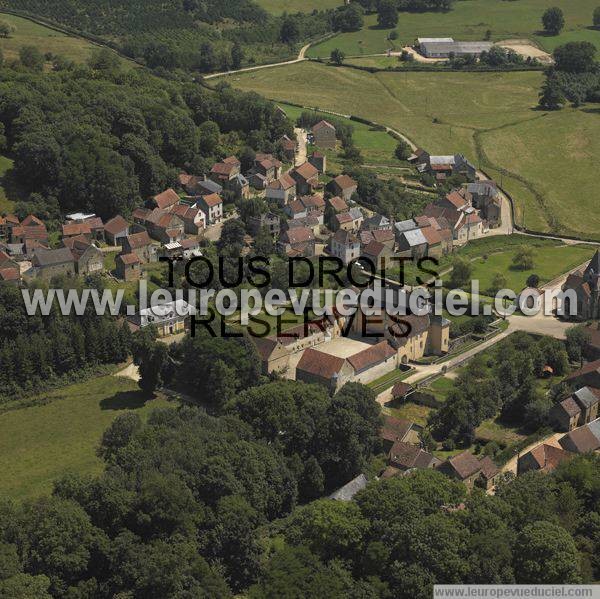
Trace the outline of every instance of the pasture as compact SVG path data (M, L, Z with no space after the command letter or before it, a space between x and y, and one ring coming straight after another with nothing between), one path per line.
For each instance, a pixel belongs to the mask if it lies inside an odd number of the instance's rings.
M387 38L390 31L377 28L377 15L366 15L364 28L360 31L344 33L311 47L307 55L311 57L328 57L332 49L339 48L349 56L382 53L394 46L412 45L417 37L453 37L458 40L482 40L489 29L493 41L515 38L530 38L544 49L551 52L555 47L570 41L590 41L600 48L600 31L592 28L592 14L598 4L596 0L521 0L510 2L503 0L461 0L454 3L453 9L446 13L429 12L425 13L400 12L397 28L398 37L392 44ZM550 6L558 6L563 10L566 24L559 36L547 36L542 32L541 18L544 11Z
M329 67L313 61L277 68L236 75L230 83L241 89L255 91L282 102L289 101L364 117L396 129L432 153L462 153L497 180L515 199L518 223L537 231L579 235L596 240L600 239L600 215L595 208L600 200L600 191L594 183L594 175L600 166L599 110L592 105L576 109L569 108L556 112L537 110L538 93L544 76L541 72L502 73L422 72L381 72L372 74L354 69Z
M103 464L95 452L104 431L118 414L134 411L144 418L154 408L170 405L163 399L146 400L133 380L112 376L104 376L53 391L43 395L44 401L37 405L15 409L0 414L0 493L16 498L28 498L51 492L54 480L67 473L96 474L102 472Z
M315 10L324 10L338 7L343 4L343 0L257 0L257 4L273 15L280 15L284 13L289 13L291 14L300 12L309 13Z

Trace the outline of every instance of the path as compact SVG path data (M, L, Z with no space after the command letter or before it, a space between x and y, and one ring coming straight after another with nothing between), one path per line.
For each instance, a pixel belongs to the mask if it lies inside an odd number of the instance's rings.
M295 162L294 166L298 166L306 162L307 158L307 134L305 130L297 127L293 129L296 136L297 142L297 148L295 158Z
M240 73L253 71L280 66L289 65L307 60L305 57L305 53L311 45L311 42L302 47L298 54L297 58L276 63L271 63L233 70L205 75L203 77L205 80L223 76L228 76Z

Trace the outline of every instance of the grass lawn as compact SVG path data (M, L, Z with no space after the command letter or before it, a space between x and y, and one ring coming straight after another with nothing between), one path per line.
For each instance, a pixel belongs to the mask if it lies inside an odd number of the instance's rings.
M71 36L20 17L0 12L0 20L13 25L16 29L9 37L0 40L0 44L5 60L18 59L19 51L22 46L29 45L37 46L44 53L51 53L55 55L60 55L68 59L78 62L84 62L90 55L95 46L83 38ZM134 63L127 61L122 61L123 64L133 65Z
M590 41L600 48L600 31L591 29L593 9L598 5L597 0L519 0L513 3L502 0L462 0L454 3L452 10L446 13L429 12L423 13L400 12L397 28L398 39L393 42L396 47L412 44L417 37L441 37L451 36L459 40L482 40L489 29L492 33L492 40L496 41L511 38L530 38L548 51L568 41ZM390 30L380 30L376 28L376 15L368 15L365 19L365 26L362 31L345 33L312 47L308 54L314 57L328 57L332 49L338 47L349 55L356 55L385 52L391 45L386 38ZM560 35L549 37L540 32L542 14L549 6L558 6L564 11L566 24Z
M440 401L445 401L449 392L453 389L454 385L454 381L446 377L443 376L438 378L426 387L425 391L429 391Z
M280 15L286 12L291 14L301 12L309 13L315 10L324 10L337 7L343 4L343 0L257 0L257 4L270 13L276 15Z
M504 424L495 419L491 419L483 422L476 430L476 438L485 441L493 441L509 445L520 442L528 436L520 432L518 427L511 427Z
M421 426L426 426L428 416L433 409L432 408L411 402L406 402L394 407L386 406L385 411L395 417L412 421Z
M0 415L0 468L2 475L0 482L0 493L16 498L27 498L50 492L55 479L69 472L93 474L101 472L103 466L95 451L103 432L117 415L133 410L145 417L152 408L170 405L163 398L145 401L135 382L129 379L112 376L104 376L57 390L45 395L50 400L46 404L9 411Z
M6 191L3 184L3 180L7 172L12 168L13 164L12 160L4 156L0 156L0 214L4 212L10 212L14 207L14 202L7 197Z
M402 381L413 373L415 369L403 370L396 369L368 383L367 386L369 387L378 394L384 391L398 382Z
M514 196L517 210L517 222L535 230L548 232L580 234L591 239L600 239L600 214L595 208L600 200L600 190L592 178L600 166L600 137L597 133L599 109L591 107L571 108L549 113L535 109L543 77L541 72L503 73L471 73L383 72L372 74L352 69L330 67L317 63L300 63L295 65L243 74L235 77L232 83L242 89L256 91L270 98L315 106L364 117L399 130L432 153L461 152L483 168ZM527 0L501 3L512 8ZM455 5L470 4L472 0L465 0ZM547 148L553 148L550 160Z
M594 249L583 245L577 246L558 246L539 249L535 252L534 269L523 271L511 269L512 261L515 251L511 251L490 255L487 260L479 259L473 265L472 279L479 280L480 290L483 295L491 285L495 273L502 273L506 279L506 288L512 289L517 293L525 287L527 278L534 273L540 277L541 283L547 282L591 259Z

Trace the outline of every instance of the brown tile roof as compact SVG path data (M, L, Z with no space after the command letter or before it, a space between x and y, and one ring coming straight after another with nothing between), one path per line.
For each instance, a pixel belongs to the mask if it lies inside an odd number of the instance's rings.
M21 226L26 227L37 226L41 227L46 228L44 223L38 218L34 215L30 214L21 222Z
M440 232L431 226L428 226L421 229L421 231L426 239L429 246L437 245L441 243L442 239Z
M481 465L479 460L474 455L467 451L464 451L448 459L447 462L460 478L464 480L477 472L481 470Z
M310 228L306 227L297 227L299 228L288 229L282 236L282 241L292 244L303 243L314 240L314 233Z
M584 366L570 374L565 380L567 381L571 381L583 375L588 374L594 372L600 372L600 360L595 360L584 365Z
M573 397L569 397L562 401L561 401L559 405L570 418L577 415L581 413L581 408L577 404Z
M10 256L5 252L1 250L0 251L0 264L1 264L7 261L11 260Z
M440 461L436 457L420 448L419 446L400 441L396 441L389 452L389 459L391 463L403 469L416 468L427 468L433 463L437 465Z
M84 223L89 226L91 230L102 229L104 229L104 225L102 219L99 217L92 217L85 220Z
M300 198L301 203L307 208L325 208L325 201L322 196L314 194L316 195L304 196Z
M412 428L414 423L408 420L401 419L386 415L384 418L384 422L379 435L382 439L393 442L402 441Z
M340 229L333 235L333 239L337 242L344 245L359 244L359 240L353 233Z
M410 384L400 381L393 386L392 391L392 397L403 397L412 390L412 386Z
M9 224L17 225L19 224L19 220L15 215L11 214L7 214L4 218L5 218L6 223L11 223Z
M181 186L186 186L193 180L194 176L183 172L178 175L178 180Z
M127 237L129 245L132 250L137 249L151 245L151 240L146 230L141 232L132 234Z
M309 373L309 374L327 379L331 379L335 374L339 373L345 363L345 359L321 352L312 348L307 348L304 352L297 366L297 370Z
M179 197L175 191L171 187L163 192L153 197L154 202L158 208L164 209L179 203Z
M371 232L373 239L381 243L388 241L394 240L395 236L393 231L388 229L389 230L375 230Z
M318 169L308 162L304 162L304 163L295 168L295 172L302 177L306 181L310 180L318 176Z
M121 262L125 265L131 265L140 263L140 260L138 256L134 253L129 253L125 254L119 254L116 258L115 260L119 260Z
M296 184L295 180L288 174L284 173L277 179L269 183L267 187L270 189L277 189L286 190L291 188L295 186Z
M336 197L329 198L328 201L331 207L337 212L343 212L348 210L348 206L345 200L338 196L334 196Z
M306 208L304 204L299 200L295 200L293 201L288 203L288 207L289 211L293 214L299 214L305 212Z
M529 453L535 461L540 469L544 471L552 471L562 462L572 457L572 453L545 443L533 448Z
M64 237L80 235L85 234L91 234L91 230L90 226L86 223L68 223L62 225L62 234Z
M594 451L600 448L600 440L592 432L587 425L578 428L570 432L559 440L560 445L564 448L565 446L564 442L569 438L578 453L585 453Z
M396 336L395 338L397 342L402 343L415 336L424 333L429 328L430 320L428 315L417 315L411 314L400 317L401 321L400 323L394 323L390 328L390 332Z
M325 120L321 120L312 127L312 131L315 132L319 131L319 130L324 128L331 129L335 131L335 127L332 124Z
M9 281L16 281L20 280L20 272L19 268L15 267L4 267L0 269L0 280L8 282Z
M216 193L212 193L212 194L205 195L202 199L205 204L210 208L210 207L214 207L222 203L223 201L221 197L217 194Z
M338 214L337 215L336 213L335 218L339 224L343 224L351 222L354 220L351 215L347 212L343 212Z
M211 170L212 173L219 175L225 176L229 176L236 166L233 164L229 164L224 162L220 162L214 164Z
M460 209L466 206L467 203L464 197L456 190L454 190L446 195L446 200L450 202L456 209Z
M43 248L37 248L34 253L34 263L40 267L66 263L74 261L74 258L69 248L65 247L51 250Z
M487 456L479 460L482 475L488 480L492 478L498 474L499 469L489 456Z
M222 162L226 164L230 164L236 166L240 166L241 164L239 160L236 156L232 155L225 158L224 158Z
M339 175L332 180L332 182L336 183L339 188L343 190L346 190L357 186L357 182L347 175Z
M385 245L375 240L373 240L364 248L363 252L366 256L379 257L382 252L386 249Z
M132 218L135 220L143 220L141 221L147 220L150 215L151 215L153 211L147 208L139 207L132 212Z
M129 224L122 216L118 215L108 221L105 225L105 230L112 235L115 235L124 231L129 227Z
M377 365L390 358L396 355L396 351L390 346L388 342L384 340L361 351L347 358L349 363L357 373Z

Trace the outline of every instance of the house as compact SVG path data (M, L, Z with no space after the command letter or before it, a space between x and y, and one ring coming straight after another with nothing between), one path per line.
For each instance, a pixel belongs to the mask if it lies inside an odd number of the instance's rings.
M569 274L566 281L562 287L563 292L571 290L576 294L576 315L570 318L581 320L588 320L592 319L596 320L600 318L600 250L597 250L592 259L585 269ZM563 307L566 315L570 315L571 309L575 309L570 298L565 297Z
M281 235L278 244L279 251L284 254L309 257L315 255L315 240L314 233L309 227L297 227L286 230Z
M172 208L172 214L180 218L184 225L184 233L190 235L198 236L206 226L204 213L198 208L191 207L184 204L178 204Z
M313 195L300 197L300 201L305 208L308 214L315 212L324 212L326 204L322 196L323 195L315 194Z
M334 196L327 199L326 204L329 208L331 210L336 214L344 212L348 212L349 208L348 204L345 200L338 196Z
M133 233L122 239L122 253L125 254L133 253L137 255L142 264L148 263L156 260L156 252L147 231L141 231L143 232Z
M386 453L388 453L396 442L408 441L411 436L411 432L414 432L414 423L410 421L393 417L394 416L385 415L383 424L379 436L382 441L383 448Z
M181 173L179 176L179 183L189 196L207 195L213 193L221 194L223 190L223 187L210 179L203 177L194 176Z
M326 155L318 151L314 151L308 159L309 163L313 165L319 172L321 174L325 174L327 164Z
M430 453L424 450L418 445L398 440L395 442L388 454L388 466L400 471L404 471L415 468L421 469L436 468L442 464L442 461ZM386 478L393 475L388 469Z
M146 229L150 237L162 243L172 243L183 238L185 225L183 219L173 211L167 211L157 208L143 214L141 210L135 210L133 217L136 224L137 233L140 228Z
M248 222L249 232L254 236L258 235L261 230L266 229L273 238L275 238L279 232L281 224L280 217L270 211L266 213L263 213L258 216L254 216L250 217Z
M115 259L116 268L115 273L118 278L125 281L133 281L138 280L141 276L141 263L139 257L134 253L128 253L126 254L119 254Z
M128 320L138 327L143 328L152 325L157 329L159 336L164 336L176 334L183 332L189 325L190 318L195 312L195 308L182 299L177 300L156 305L142 310L138 313L132 316L128 316Z
M54 249L37 248L34 252L32 261L33 273L34 276L48 280L55 276L61 275L74 276L76 272L75 259L70 249L66 247Z
M318 170L313 165L308 162L305 162L288 173L293 178L296 183L296 193L299 195L312 195L319 185L318 178Z
M61 226L62 234L62 238L76 237L80 236L84 236L91 240L92 236L92 231L89 225L84 222L67 222Z
M353 260L356 260L361 255L359 239L353 234L340 228L331 238L330 243L330 250L332 255L341 259L344 264L347 264Z
M209 225L215 224L221 222L223 218L223 200L218 194L210 194L209 195L201 196L197 201L195 207L202 211L206 218L206 223Z
M373 216L366 219L362 222L361 228L366 231L387 230L392 231L392 224L390 220L386 217L380 214L374 214Z
M367 486L368 480L364 474L360 474L351 481L336 491L329 495L329 499L340 501L351 501L356 494Z
M476 181L477 169L462 154L434 156L423 150L417 150L413 156L411 156L410 161L415 163L417 170L421 173L426 173L433 177L437 182L444 182L447 177L461 175L469 182Z
M428 241L421 229L417 228L402 232L397 239L397 248L399 256L410 257L417 259L427 255Z
M169 211L176 205L179 203L180 199L177 193L171 188L170 188L165 191L155 196L150 200L148 204L151 209L157 208L161 210Z
M254 162L253 173L261 176L266 182L265 186L272 181L280 177L281 171L282 163L271 154L256 153Z
M418 38L418 44L419 50L426 58L448 58L452 56L460 57L467 56L472 56L477 57L484 52L489 52L493 45L493 42L487 41L456 41L451 38Z
M394 252L387 246L373 239L372 241L363 248L361 255L372 262L377 270L382 270L392 265L392 257L394 256Z
M579 407L581 411L579 424L582 425L590 422L598 418L599 414L600 398L600 389L586 386L579 389L572 394L572 397Z
M517 474L520 475L531 470L540 471L546 473L551 472L556 469L559 464L570 459L574 454L561 448L546 443L542 443L528 452L518 458L517 469Z
M355 222L349 212L342 212L344 213L335 214L329 223L330 228L334 231L342 230L349 231L355 231Z
M249 194L249 182L241 173L241 164L236 157L230 156L222 161L214 164L209 175L210 179L219 185L224 189L235 193L237 198L247 198Z
M104 255L101 250L84 235L74 237L71 237L63 239L63 246L69 248L75 260L76 273L83 276L104 271Z
M19 267L10 266L6 264L0 264L0 283L14 284L18 284L21 279L20 271Z
M113 246L121 245L123 239L130 234L129 224L122 216L118 215L108 221L104 226L104 232L107 243Z
M463 451L442 463L438 468L443 473L453 478L461 480L470 490L476 485L488 490L496 484L500 471L489 457L485 457L480 459L467 451Z
M284 211L287 216L292 219L299 219L304 218L308 215L308 211L305 205L299 200L294 200L288 204L284 207Z
M467 192L471 195L472 206L478 210L487 223L489 228L496 228L502 224L501 205L501 199L499 191L494 181L488 180L471 182L467 184Z
M335 149L337 143L335 127L327 121L321 120L312 127L311 130L313 137L313 141L315 145L325 149Z
M338 391L345 383L350 381L354 373L351 365L346 359L323 352L313 348L309 348L304 351L296 368L296 380L303 381L309 383L318 383L323 385L332 393Z
M347 203L357 191L358 184L349 175L339 175L330 181L327 186L327 189L331 192L333 196L338 196L343 198Z
M405 400L410 393L414 392L414 388L410 384L399 381L393 385L391 394L394 401L401 401Z
M596 361L589 362L579 369L573 372L565 378L565 382L573 387L580 388L586 386L596 389L600 389L600 360L594 360Z
M580 454L600 450L600 418L589 423L571 431L559 439L559 443L564 450Z
M277 142L277 146L278 145L285 160L288 162L294 163L297 144L294 140L290 139L287 135L283 135Z
M550 411L550 417L558 431L567 432L573 430L579 426L581 417L581 409L580 407L573 397L568 397L552 407Z
M267 185L265 195L266 199L269 200L275 201L282 207L286 205L296 197L296 180L286 172L278 178Z

